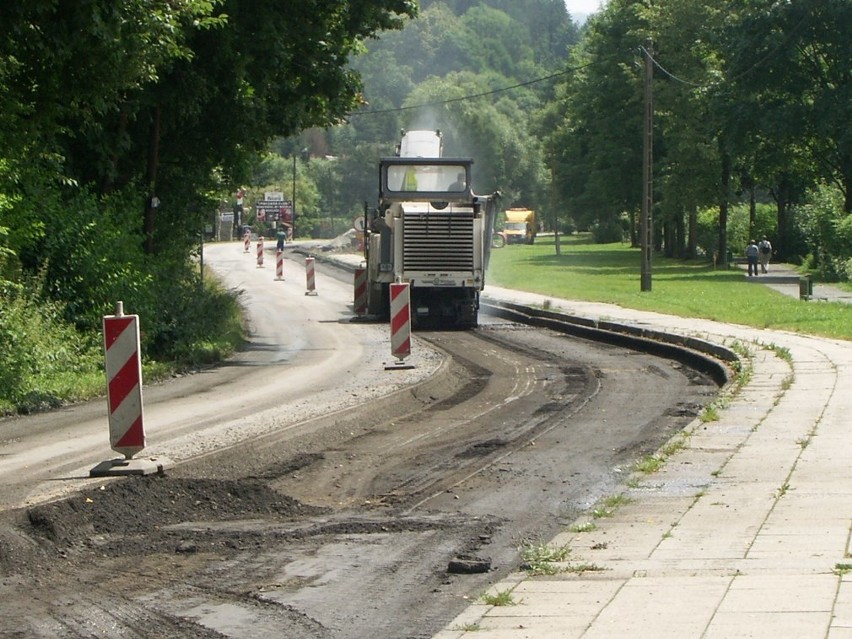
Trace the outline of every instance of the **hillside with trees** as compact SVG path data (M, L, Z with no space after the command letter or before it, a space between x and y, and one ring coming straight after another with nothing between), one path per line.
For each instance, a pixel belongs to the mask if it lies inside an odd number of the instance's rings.
M579 41L579 32L560 0L422 1L417 19L408 21L401 30L383 33L378 39L366 41L363 52L352 59L352 67L363 77L363 104L349 114L340 126L306 132L296 139L281 141L261 166L278 163L277 173L259 169L249 189L255 199L267 190L293 191L291 170L281 158L295 158L297 166L297 207L302 223L310 229L347 228L353 216L362 212L364 203L375 204L378 157L392 155L402 129L440 129L444 136L444 154L474 157L474 188L481 193L502 190L506 204L545 210L550 206L550 179L537 115L555 95L556 79L563 71L567 51ZM273 185L264 182L277 177Z

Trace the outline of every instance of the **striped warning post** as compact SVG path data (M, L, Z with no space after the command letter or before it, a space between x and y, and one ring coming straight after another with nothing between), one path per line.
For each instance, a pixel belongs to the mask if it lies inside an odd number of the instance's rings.
M263 238L261 234L258 239L256 247L257 249L257 267L263 267Z
M247 231L244 235L244 252L249 254L250 250L251 234Z
M315 258L311 257L306 257L305 263L306 267L306 287L307 289L305 295L317 295L315 279Z
M283 250L277 248L276 255L276 280L284 280L283 269L283 264L284 260L283 255Z
M410 297L409 283L390 283L390 314L391 336L391 354L402 361L411 354L411 342L410 338L411 330Z
M141 366L139 330L139 319L137 315L124 315L121 302L118 302L115 316L104 316L103 322L105 357L105 367L108 386L108 398L110 441L111 448L128 459L145 448L145 436L143 424Z
M367 311L367 269L359 267L355 269L354 276L354 309L357 316L364 316Z

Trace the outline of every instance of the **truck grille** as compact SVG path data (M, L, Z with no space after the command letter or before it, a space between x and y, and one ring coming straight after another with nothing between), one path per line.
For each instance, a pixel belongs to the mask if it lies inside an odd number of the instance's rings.
M442 213L430 212L428 213L406 213L403 217L403 267L405 271L449 272L470 271L474 269L474 220L473 213L464 212Z

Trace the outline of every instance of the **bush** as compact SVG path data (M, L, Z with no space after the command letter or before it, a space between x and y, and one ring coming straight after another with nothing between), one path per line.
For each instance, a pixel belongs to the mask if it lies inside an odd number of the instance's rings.
M776 211L773 205L759 202L756 206L755 219L755 227L751 233L749 227L749 206L745 204L737 204L729 208L727 230L727 248L735 255L743 255L750 239L758 240L766 234L775 245L777 236ZM700 210L698 217L698 244L709 256L719 250L719 213L718 206Z
M572 235L577 232L577 227L573 220L565 220L559 222L559 232L564 235Z
M619 242L625 241L626 233L625 225L620 220L611 222L595 224L591 230L594 241L601 244Z
M796 207L794 214L797 230L806 240L806 250L810 257L810 266L825 280L849 279L848 261L852 258L852 219L843 211L843 195L837 187L823 184L808 193L806 204Z
M203 288L189 269L180 274L172 267L170 271L171 277L154 277L151 287L152 302L142 313L140 321L143 338L143 356L155 359L172 361L180 367L192 367L213 363L230 355L242 340L241 311L234 295L224 290L216 283L207 279Z
M44 300L34 280L29 286L7 286L0 291L0 414L27 413L57 407L70 401L77 401L105 393L101 328L81 332L64 320L67 310L62 304ZM141 351L148 370L158 369L162 374L175 368L195 367L218 362L232 354L243 338L241 312L236 297L211 281L206 281L203 290L188 268L187 277L159 282L148 287L148 304L126 306L126 313L139 314L142 337ZM169 366L152 367L151 360L170 362Z
M60 206L58 196L43 199L38 222L0 235L0 412L31 412L104 393L102 338L102 316L113 313L116 301L123 301L126 313L140 315L143 363L150 369L153 359L168 363L166 369L192 367L226 358L242 338L239 309L234 296L209 284L201 288L198 273L186 247L177 242L163 247L154 257L143 252L137 208L126 203L140 200L131 191L108 198L97 198L84 191L73 191Z
M58 406L67 401L79 398L79 393L68 385L68 377L83 379L98 379L103 386L102 356L95 340L80 333L62 320L64 310L60 304L45 301L32 289L6 287L0 294L2 301L0 308L0 412L30 412Z

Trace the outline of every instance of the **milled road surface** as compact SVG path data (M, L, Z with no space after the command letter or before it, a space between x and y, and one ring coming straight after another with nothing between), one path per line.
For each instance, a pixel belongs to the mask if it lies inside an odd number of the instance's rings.
M302 264L288 261L288 281L273 282L274 269L261 269L233 243L208 247L206 259L230 286L241 289L255 332L245 363L181 380L145 397L150 447L181 462L162 476L91 482L79 470L20 477L22 450L50 450L51 434L60 424L66 448L90 427L87 421L53 415L0 423L0 478L4 509L0 531L0 636L43 637L158 636L215 637L374 638L431 637L492 583L520 565L519 548L536 546L602 497L614 492L633 461L651 452L689 420L716 391L711 382L671 361L485 317L477 332L423 332L414 339L416 369L387 371L389 342L385 327L351 322L351 280L318 266L318 296L305 296ZM491 566L489 573L448 574L450 560L465 556ZM96 463L104 454L85 444L63 468ZM38 434L37 447L27 443L29 429ZM67 499L43 503L61 491ZM147 409L152 394L158 409ZM63 465L61 451L51 463Z

